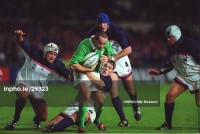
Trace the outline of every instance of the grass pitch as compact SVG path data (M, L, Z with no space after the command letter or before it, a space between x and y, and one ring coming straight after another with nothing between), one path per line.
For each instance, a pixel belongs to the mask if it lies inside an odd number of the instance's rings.
M165 96L169 88L170 84L162 84L158 86L151 85L151 86L145 83L136 83L135 86L137 90L139 100L145 100L143 99L152 100L158 100L158 103L154 105L141 105L142 118L140 121L136 121L133 116L133 111L129 104L124 104L124 111L129 122L130 126L121 128L117 127L118 121L119 123L119 118L116 113L110 102L110 97L111 96L107 95L105 103L105 107L101 117L106 127L106 131L102 132L98 131L94 124L86 125L87 133L199 133L199 111L197 107L196 107L194 95L190 94L188 90L176 99L175 105L175 109L173 115L173 130L167 131L157 131L153 129L160 126L164 121L164 104ZM34 116L34 113L30 104L28 100L26 106L22 112L20 121L14 131L10 131L4 130L5 125L12 119L14 113L15 93L13 92L7 92L3 91L4 86L1 84L0 99L0 133L6 134L9 133L18 133L22 134L35 133L41 133L41 130L37 130L33 129L33 124L32 120ZM76 95L77 91L74 89L72 84L54 84L49 86L49 90L46 94L47 101L48 105L48 111L49 113L47 122L42 123L42 127L55 116L65 109L68 102L73 99ZM119 92L122 102L124 102L124 100L128 100L127 94L120 84L119 86ZM77 133L77 126L73 126L68 128L61 132L56 133ZM152 96L149 99L148 96Z

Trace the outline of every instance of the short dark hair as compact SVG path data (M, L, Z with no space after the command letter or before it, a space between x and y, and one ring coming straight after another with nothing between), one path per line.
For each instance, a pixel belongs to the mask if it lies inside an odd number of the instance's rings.
M115 69L116 65L115 61L111 60L107 61L113 66L113 71Z
M94 37L95 37L95 40L98 40L100 36L104 38L108 38L108 36L105 32L101 31L100 31L96 32L96 33Z

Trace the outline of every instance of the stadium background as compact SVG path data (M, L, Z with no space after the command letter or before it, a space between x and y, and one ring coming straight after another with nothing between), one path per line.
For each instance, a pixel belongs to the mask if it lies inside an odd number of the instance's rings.
M17 29L21 29L25 31L27 35L36 47L43 48L46 43L50 42L54 42L59 45L60 49L59 57L67 66L69 60L80 41L85 38L88 31L92 26L96 24L96 15L100 12L107 12L110 17L110 21L118 24L124 28L129 34L132 44L133 52L130 56L131 62L133 67L136 80L141 81L146 80L151 81L160 79L164 84L159 88L163 88L166 90L161 91L161 103L164 101L164 95L169 87L166 83L170 82L175 74L173 71L168 75L155 78L146 76L145 72L148 67L157 67L163 64L168 59L167 50L167 46L165 38L165 28L173 23L181 27L183 35L188 36L200 41L200 0L194 0L187 1L177 0L107 0L87 0L83 1L77 0L17 0L1 1L0 8L0 67L3 71L4 74L3 79L5 83L15 82L16 74L24 62L24 58L18 47L13 40L14 30ZM192 108L196 109L192 95L189 96L185 95L180 101L187 104L195 115L189 119L184 120L192 120L193 126L197 125L197 111L193 110ZM13 99L9 99L8 103L4 104L2 100L7 100L5 93L1 93L1 110L7 110L5 106L11 106L14 101L14 94L11 95ZM3 118L2 124L9 120L12 112L11 111L9 117L4 111L0 118ZM150 111L149 114L153 114L155 110L153 110L146 108L146 111ZM161 116L163 116L163 109L161 104ZM190 102L184 102L189 98ZM136 124L136 126L144 125L142 124ZM177 124L182 121L178 118L179 120ZM61 111L58 108L57 113ZM160 122L155 125L160 125ZM139 130L135 132L141 132Z
M200 40L199 30L200 32L200 10L199 8L200 2L197 0L184 1L180 0L167 0L169 1L161 0L125 0L127 1L119 0L88 0L84 2L77 0L70 1L62 0L57 1L53 0L43 0L39 1L29 0L19 0L17 1L11 0L1 2L0 7L0 24L1 28L0 33L0 67L9 67L10 72L8 77L4 76L4 80L10 80L14 81L17 67L17 69L24 63L24 58L19 49L13 41L13 31L18 28L24 30L30 38L34 45L42 49L45 44L49 42L54 42L59 45L60 49L59 57L67 64L67 62L76 48L79 42L84 38L85 38L88 31L92 26L96 24L96 16L98 13L103 11L108 13L111 21L120 25L125 28L129 35L131 40L131 44L133 48L133 53L130 57L133 67L141 67L158 66L164 63L167 59L167 46L165 38L165 28L172 24L179 25L184 35Z

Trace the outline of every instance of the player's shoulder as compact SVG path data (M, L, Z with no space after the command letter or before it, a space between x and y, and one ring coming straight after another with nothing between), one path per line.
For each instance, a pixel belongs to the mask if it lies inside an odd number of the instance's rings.
M195 39L188 37L184 37L180 39L182 40L180 41L183 45L184 46L187 48L191 48L191 47L195 48L199 48L200 47L200 43L195 40Z
M110 76L112 80L118 80L118 75L116 73L112 73Z
M61 67L66 66L64 64L60 59L56 59L53 63L56 67Z
M186 37L185 36L185 40L190 43L196 45L200 45L200 43L198 42L196 42L198 41L192 38Z
M109 76L105 76L101 75L101 79L111 79L111 77Z
M90 40L90 38L87 38L83 39L79 44L79 48L80 46L84 46L88 44L89 44Z
M101 75L101 80L106 81L112 81L112 80L111 76L105 76Z
M87 38L88 36L90 38L93 34L94 36L96 32L100 30L99 29L98 26L95 26L91 28L87 34Z
M90 38L86 38L82 40L79 44L76 51L79 50L85 50L85 51L89 49L90 49L91 45Z
M110 23L110 26L111 30L124 31L124 29L120 26L119 25L114 23Z
M120 26L116 24L112 23L110 25L109 32L111 35L115 37L115 36L119 37L117 36L127 36L127 32Z

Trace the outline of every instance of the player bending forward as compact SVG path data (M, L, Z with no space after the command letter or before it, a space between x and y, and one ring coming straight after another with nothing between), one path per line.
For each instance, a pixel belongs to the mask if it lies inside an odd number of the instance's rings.
M35 113L35 116L33 120L34 124L34 128L40 128L40 122L42 121L46 121L47 117L47 107L46 100L44 96L44 91L39 90L29 91L28 90L24 91L22 90L25 89L29 89L33 87L41 88L47 86L48 81L57 78L61 78L58 76L63 76L66 80L70 74L70 69L65 68L64 64L60 61L56 59L59 49L57 45L53 43L50 43L45 46L43 51L38 49L31 46L30 42L24 38L25 33L21 30L16 30L15 33L15 39L21 48L25 57L25 62L23 66L20 71L19 71L16 79L15 86L20 89L23 89L20 91L16 91L16 95L17 97L15 103L15 113L13 119L6 125L5 129L11 130L15 129L16 125L20 118L20 115L25 105L27 99L29 99L32 105L33 109Z
M108 61L108 62L104 64L101 70L100 79L92 73L87 72L86 74L88 78L88 80L90 80L95 87L94 86L91 90L92 100L87 110L87 113L85 118L84 121L85 124L90 124L88 123L94 122L94 124L98 125L98 129L101 130L105 130L105 128L103 124L100 119L101 113L103 109L103 105L102 104L104 100L105 96L100 96L102 91L104 93L109 92L112 86L112 81L111 77L117 77L117 75L113 73L113 71L115 68L115 62L113 61ZM43 131L46 132L50 132L59 131L63 130L68 127L75 124L78 125L79 123L79 115L78 117L79 111L78 113L79 109L80 93L77 98L71 104L66 110L58 115L49 122ZM99 100L103 100L100 102L99 104ZM96 97L100 97L101 98L96 98ZM85 132L85 130L81 131L84 132ZM97 113L95 111L96 109ZM100 95L95 95L98 94Z
M169 45L169 53L171 57L171 59L163 68L159 69L151 69L147 72L151 75L160 75L168 72L174 68L177 72L177 75L174 80L166 96L165 105L164 104L165 110L165 122L156 130L168 130L172 129L172 116L174 109L175 103L175 99L187 89L189 89L191 93L195 94L196 103L198 107L200 103L199 99L200 79L200 46L197 42L192 39L185 37L181 36L181 32L178 26L174 25L171 26L169 26L166 30L166 37Z

